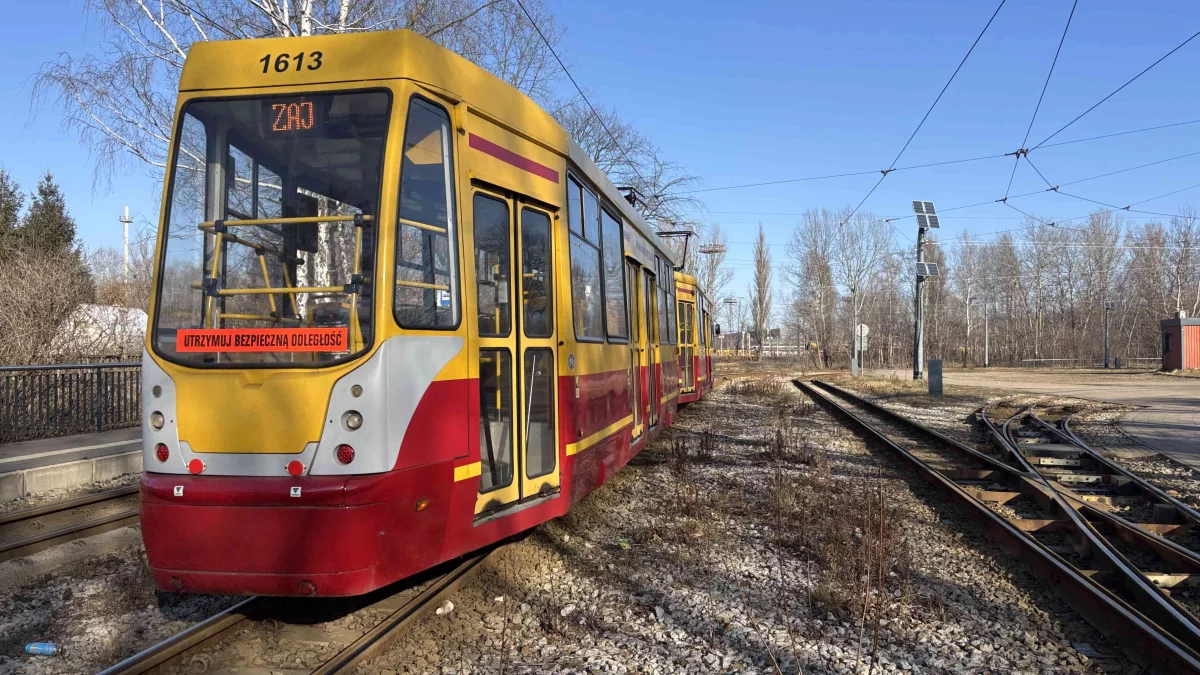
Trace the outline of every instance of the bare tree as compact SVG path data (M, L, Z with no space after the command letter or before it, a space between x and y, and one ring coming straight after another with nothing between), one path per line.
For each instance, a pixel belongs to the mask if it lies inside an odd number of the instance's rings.
M867 212L859 212L836 229L832 259L834 278L849 297L851 345L854 333L859 322L859 315L869 295L870 285L876 272L890 253L892 246L889 225Z
M457 51L533 97L546 100L559 73L548 48L515 4L504 0L85 0L85 10L98 19L109 40L100 55L60 54L56 60L43 65L35 81L34 100L56 99L63 107L65 124L94 152L97 181L104 179L127 161L164 169L172 125L178 80L190 46L197 41L280 37L407 28ZM525 4L552 45L561 41L563 33L543 0L526 0Z
M100 305L148 310L152 288L152 277L154 265L154 233L148 229L139 230L130 242L128 275L126 274L123 252L113 247L102 247L94 250L89 254L87 262L96 284L96 300Z
M772 285L772 269L770 251L767 245L762 225L760 224L757 238L754 247L754 271L753 284L749 292L751 320L760 355L766 332L769 328L771 319L773 298Z
M830 361L829 349L833 343L836 326L835 313L840 299L834 283L832 263L837 227L847 214L834 213L824 209L809 209L804 213L802 221L794 231L786 250L787 263L784 273L793 293L794 305L801 317L800 324L817 343L819 350L824 350L825 358L824 365L828 366Z
M696 251L695 275L701 287L714 305L722 302L726 298L725 291L733 276L733 270L726 265L727 247L727 238L718 225L712 224L700 228Z
M971 309L979 283L980 269L979 259L980 250L973 245L969 232L964 232L960 245L953 250L947 276L962 308L963 316L962 365L966 367L969 353L973 361L974 348L971 339L972 322Z
M78 327L68 320L80 305L91 300L94 290L91 279L74 252L23 252L7 257L4 265L0 265L0 288L3 299L0 320L0 364L22 365L53 362L54 343L74 338Z

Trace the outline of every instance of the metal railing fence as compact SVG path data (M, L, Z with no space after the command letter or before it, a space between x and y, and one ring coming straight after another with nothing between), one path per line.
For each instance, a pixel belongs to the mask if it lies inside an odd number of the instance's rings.
M136 362L18 366L0 366L0 444L107 430L139 425L141 420L141 364Z

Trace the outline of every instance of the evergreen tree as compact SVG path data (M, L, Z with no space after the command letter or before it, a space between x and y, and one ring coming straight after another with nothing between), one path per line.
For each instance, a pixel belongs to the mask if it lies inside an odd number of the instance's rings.
M15 233L24 201L24 196L19 185L4 168L0 167L0 259L4 258L5 252L14 245Z
M68 214L63 193L48 171L39 182L36 190L32 195L31 205L22 222L19 231L22 247L27 252L63 253L71 251L75 248L76 226L74 219Z

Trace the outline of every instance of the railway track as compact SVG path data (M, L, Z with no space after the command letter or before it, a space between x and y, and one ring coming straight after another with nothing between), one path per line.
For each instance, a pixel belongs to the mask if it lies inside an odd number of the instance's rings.
M387 593L375 594L384 596L357 610L366 612L383 610L386 616L312 671L310 675L330 675L353 672L355 668L378 655L448 597L463 583L474 576L486 560L500 548L493 547L444 566L418 584ZM225 610L102 671L98 675L139 675L147 673L187 672L197 662L204 670L209 666L200 653L212 647L224 648L237 645L239 630L256 621L273 619L288 610L288 599L251 597Z
M1014 439L1035 439L1025 409L1006 416L998 425L988 414L983 415L1007 462L985 454L838 387L821 381L795 382L799 388L832 407L908 461L922 477L962 506L1008 554L1015 555L1055 586L1082 617L1124 650L1132 659L1173 673L1200 673L1200 626L1190 608L1197 606L1177 591L1200 579L1200 556L1156 532L1103 507L1104 499L1077 489L1067 474L1083 476L1082 467L1042 461L1041 448L1023 448Z
M56 503L0 515L0 562L24 556L64 543L136 523L139 516L138 486L132 486L97 493Z

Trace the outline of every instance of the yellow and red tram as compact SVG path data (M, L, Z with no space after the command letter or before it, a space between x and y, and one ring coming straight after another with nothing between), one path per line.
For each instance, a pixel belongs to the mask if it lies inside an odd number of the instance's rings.
M713 365L711 356L712 328L709 300L692 275L677 271L674 275L676 286L678 329L678 346L680 362L680 374L679 378L680 392L679 403L684 404L700 399L712 386L712 371Z
M182 72L158 241L155 289L143 361L142 529L150 566L159 588L183 592L332 596L364 593L553 518L599 485L674 420L683 385L691 401L712 384L706 308L694 279L675 276L675 261L651 229L556 122L526 96L464 59L409 31L196 44ZM678 308L687 313L686 356L681 377Z

